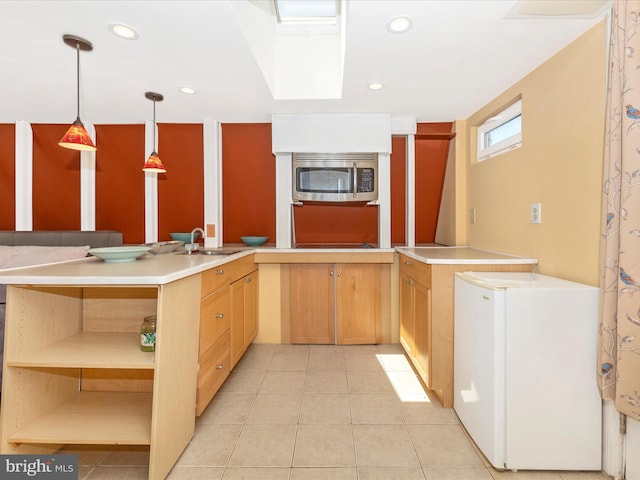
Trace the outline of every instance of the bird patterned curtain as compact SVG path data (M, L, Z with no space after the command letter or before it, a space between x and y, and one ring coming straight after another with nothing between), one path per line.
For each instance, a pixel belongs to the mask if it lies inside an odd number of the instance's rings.
M599 383L603 398L613 400L618 412L640 421L640 0L618 0L613 3L609 60L607 110L604 157L602 234L600 259L601 321L599 326L600 366Z

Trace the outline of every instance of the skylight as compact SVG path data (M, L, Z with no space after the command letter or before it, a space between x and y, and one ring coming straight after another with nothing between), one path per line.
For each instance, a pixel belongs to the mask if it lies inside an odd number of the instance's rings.
M328 24L336 24L338 12L338 0L274 0L277 18L280 24L296 24L305 23Z
M279 100L325 100L342 98L347 20L345 16L347 0L235 0L229 3L235 13L248 44L260 68L274 99Z

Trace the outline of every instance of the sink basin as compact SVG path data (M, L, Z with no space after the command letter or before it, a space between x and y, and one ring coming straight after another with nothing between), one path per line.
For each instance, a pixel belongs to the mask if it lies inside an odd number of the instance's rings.
M239 252L241 250L225 249L200 249L190 254L192 255L199 255L222 256L231 255ZM187 251L183 251L178 254L183 255L187 255Z
M200 249L197 253L204 255L231 255L239 252L241 250L219 249Z

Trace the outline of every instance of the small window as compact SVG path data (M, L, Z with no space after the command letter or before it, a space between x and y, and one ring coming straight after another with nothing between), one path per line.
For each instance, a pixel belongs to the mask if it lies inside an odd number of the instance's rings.
M478 162L491 157L521 146L522 144L522 128L521 99L498 114L488 119L478 129Z

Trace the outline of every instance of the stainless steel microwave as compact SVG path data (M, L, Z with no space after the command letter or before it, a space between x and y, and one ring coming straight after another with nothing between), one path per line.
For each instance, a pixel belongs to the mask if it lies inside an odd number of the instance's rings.
M341 154L333 153L293 153L293 186L292 195L294 201L339 202L347 202L354 201L367 202L377 200L378 196L378 177L377 173L378 161L378 153L345 153Z

